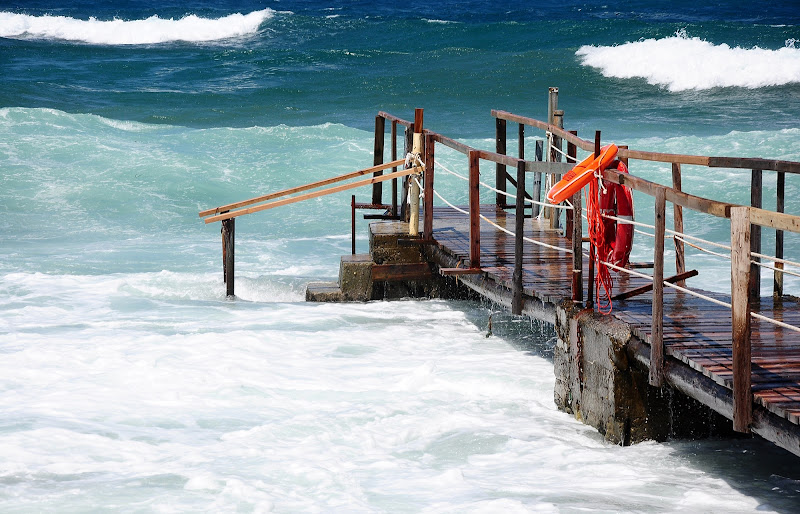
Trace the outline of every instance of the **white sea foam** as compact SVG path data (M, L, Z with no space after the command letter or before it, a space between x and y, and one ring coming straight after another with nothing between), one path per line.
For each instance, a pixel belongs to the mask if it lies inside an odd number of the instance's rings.
M179 19L162 19L155 15L142 20L126 20L116 19L104 21L92 17L87 20L78 19L62 16L34 16L0 11L0 37L19 38L49 39L81 42L103 45L123 45L154 44L178 41L199 42L215 41L244 36L255 33L263 22L273 16L275 12L271 9L264 9L246 14L237 13L215 19L202 18L196 15L189 15Z
M612 46L599 46L587 45L580 47L576 53L583 65L598 68L604 76L627 79L634 78L643 78L650 84L663 86L672 91L721 87L742 87L754 89L800 82L800 48L795 48L794 40L787 40L785 47L775 50L754 47L750 48L732 47L727 44L714 44L696 37L688 37L684 31L679 31L675 36L659 39L649 39Z

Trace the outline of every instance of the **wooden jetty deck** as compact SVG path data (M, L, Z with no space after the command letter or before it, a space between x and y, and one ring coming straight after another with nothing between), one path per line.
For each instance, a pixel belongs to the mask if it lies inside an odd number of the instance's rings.
M731 311L719 305L707 302L679 291L668 289L664 291L664 345L666 354L679 360L732 392L733 382ZM800 425L800 334L756 319L752 326L752 382L755 401L770 412L796 425ZM530 244L525 247L522 277L524 296L555 304L571 296L572 257L568 254ZM514 238L485 223L481 230L481 267L488 278L511 290L515 255ZM436 207L434 211L433 237L441 248L456 259L468 262L470 249L468 216L450 207ZM652 298L648 295L640 295L629 299L614 302L613 316L629 325L636 336L646 343L651 344ZM800 304L795 297L776 300L770 295L753 304L752 310L793 325L800 325ZM525 236L567 250L571 243L541 220L525 222ZM481 213L505 228L515 230L516 216L494 205L481 205ZM615 293L651 284L646 279L617 273L615 277ZM730 303L730 295L694 290ZM584 289L589 288L588 279L584 277Z
M602 431L608 440L624 443L665 436L658 425L671 424L680 414L664 408L665 389L682 394L732 422L733 431L756 434L800 456L800 303L784 291L784 275L800 268L797 259L784 258L784 231L800 233L800 215L784 213L786 175L800 175L800 163L756 158L714 157L647 152L620 147L617 158L632 165L631 175L608 169L597 172L605 183L622 185L654 199L653 260L646 274L630 268L616 268L614 294L639 292L614 301L611 316L594 311L594 267L612 266L592 256L594 244L586 245L585 200L580 189L568 200L572 208L561 211L549 205L539 208L546 177L556 180L574 165L578 149L600 155L600 131L591 142L563 129L563 112L557 109L557 88L550 88L547 122L495 110L496 151L479 150L422 127L422 110L417 109L413 123L381 111L376 117L373 167L200 212L206 223L222 221L223 273L229 296L234 294L234 223L236 217L371 184L372 200L361 204L352 199L352 225L355 232L356 208L384 211L367 217L388 220L383 226L404 227L405 235L395 234L394 255L406 255L400 246L415 248L409 261L353 255L338 284L320 284L324 301L375 299L373 283L430 280L432 268L518 314L526 314L554 324L559 339L554 354L556 404ZM730 283L730 295L698 290L682 279L691 271L685 260L683 221L683 208L730 221L730 241L704 242L727 248L731 271L718 279ZM693 195L681 189L681 165L701 166L707 174L720 167L750 171L750 205L738 205ZM434 157L439 144L467 157L469 206L457 207L447 202L434 179L444 168ZM664 163L672 168L672 186L650 182L634 175L636 160ZM525 127L546 131L547 150L538 139L535 159L525 158ZM764 209L762 180L766 172L776 176L776 209ZM676 276L664 277L666 232L674 234ZM517 156L507 155L507 123L518 124ZM775 231L775 253L762 254L761 229ZM760 298L762 266L773 278L773 296ZM497 193L494 205L480 205L480 191L487 186ZM391 123L391 160L385 163L386 123ZM493 165L494 186L488 186L486 169L481 177L481 161ZM382 184L392 180L391 204L383 203ZM665 228L665 209L670 202L673 209L673 229ZM399 129L405 130L404 160L397 152ZM358 294L343 293L344 279L357 285ZM434 196L449 207L434 206ZM329 185L361 177L351 184ZM398 203L398 196L415 200Z

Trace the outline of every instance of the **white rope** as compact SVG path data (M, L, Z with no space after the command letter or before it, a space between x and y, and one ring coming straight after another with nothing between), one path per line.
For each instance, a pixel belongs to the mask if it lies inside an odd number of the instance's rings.
M800 277L800 273L789 271L766 264L756 261L750 261L758 266L778 272L797 277Z
M794 267L800 268L800 263L795 262L775 257L754 252L750 255L757 257L776 262L778 262Z
M676 240L680 241L698 250L711 255L717 256L724 259L731 260L730 254L723 254L706 249L687 241L680 237L676 235L677 236L673 236Z
M523 240L533 244L565 253L572 254L572 250L550 245L527 237L523 237ZM469 216L469 212L454 205L443 197L440 193L434 189L433 193L448 206L461 213ZM481 213L479 217L488 223L492 225L501 231L510 235L516 237L515 233L499 225Z
M572 206L560 205L555 205L530 199L526 199L526 202L533 204L567 210L572 209ZM449 169L437 160L433 160L435 164L440 167L446 172L463 180L469 182L469 178L461 175ZM504 195L515 200L516 200L516 196L507 192L501 191L483 182L479 182L479 184L493 191Z
M731 251L731 246L717 243L683 233L678 232L668 229L664 229L668 232L676 235L676 239L677 239L687 242L682 238L686 238L701 242L724 249Z
M769 318L760 314L751 312L751 317L762 320L773 324L796 332L800 332L800 327L793 326L780 321Z

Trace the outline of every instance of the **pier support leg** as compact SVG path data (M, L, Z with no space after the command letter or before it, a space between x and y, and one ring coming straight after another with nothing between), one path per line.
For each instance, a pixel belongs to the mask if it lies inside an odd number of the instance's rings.
M221 221L222 229L223 256L224 274L224 279L226 286L226 295L230 297L234 296L234 262L235 222L235 218Z

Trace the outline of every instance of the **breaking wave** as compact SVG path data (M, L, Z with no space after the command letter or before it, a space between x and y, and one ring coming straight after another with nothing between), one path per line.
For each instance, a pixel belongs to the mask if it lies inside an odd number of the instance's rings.
M255 33L263 22L273 16L275 12L271 8L245 14L238 13L214 19L204 18L194 15L188 15L179 19L162 19L155 15L145 19L128 21L119 19L104 21L91 17L85 20L62 16L35 16L0 11L0 37L62 40L102 45L126 45L155 44L179 41L194 42L208 42L244 36Z
M754 89L800 82L800 48L795 48L795 40L788 40L785 47L775 50L754 47L750 48L732 47L726 44L716 45L696 37L688 37L683 29L674 36L661 39L647 39L615 46L581 46L576 53L583 65L598 68L604 76L626 79L642 78L651 84L666 87L669 91L700 90L718 87L741 87Z

